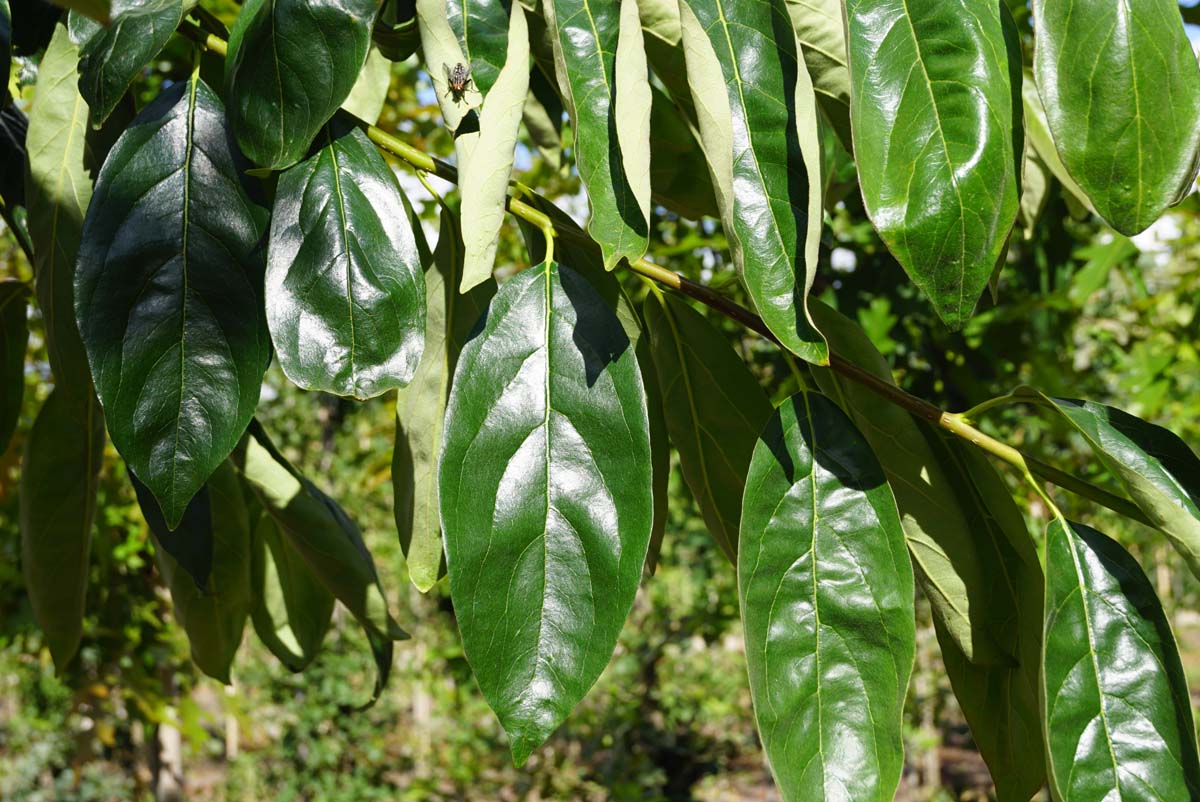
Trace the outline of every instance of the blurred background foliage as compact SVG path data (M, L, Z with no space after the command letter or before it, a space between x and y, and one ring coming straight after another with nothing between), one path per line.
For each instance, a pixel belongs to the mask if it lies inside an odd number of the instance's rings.
M520 771L512 768L499 726L480 695L463 656L445 582L423 597L408 581L392 517L390 468L395 406L392 395L362 404L296 390L274 367L266 377L260 415L287 455L345 507L363 529L399 619L414 638L398 645L391 684L376 707L356 714L343 709L367 694L374 671L367 646L343 611L317 662L300 676L287 673L247 629L228 689L200 675L189 660L186 638L171 616L169 597L155 569L148 533L120 460L109 445L94 536L83 649L65 673L56 677L22 584L16 494L19 455L50 378L35 309L21 426L0 462L0 798L17 802L154 799L158 744L166 731L179 738L187 799L352 802L363 800L777 800L757 742L745 674L734 572L707 533L677 469L671 478L669 523L657 574L645 581L610 668L565 725ZM1200 443L1200 322L1200 206L1195 195L1133 242L1090 220L1076 219L1056 186L1051 188L1040 224L1015 232L995 303L987 297L965 332L948 333L873 232L854 188L832 209L815 292L865 327L907 390L954 411L1028 383L1056 395L1093 398L1169 426L1191 444ZM918 657L909 698L904 800L987 799L991 785L942 671L927 607L919 607ZM1160 537L1113 514L1059 493L1065 511L1119 538L1141 559L1174 621L1192 686L1200 689L1199 589ZM714 221L691 222L657 209L655 260L745 302ZM454 147L440 123L429 80L411 61L395 64L381 127L448 159ZM1100 483L1109 481L1078 439L1025 407L990 412L982 424L987 431ZM526 141L518 154L519 177L583 222L588 209L571 166L569 129L563 165L551 165ZM712 318L778 401L795 386L776 349L722 318ZM188 70L188 45L175 40L138 84L139 106ZM507 223L498 259L501 275L523 268L528 260L515 226ZM7 230L0 241L0 277L30 278L30 267ZM412 174L398 167L403 186L435 237L437 207ZM1048 520L1044 507L1007 473L1037 540ZM18 103L27 102L37 67L33 59L19 59L14 72ZM626 274L627 287L636 300L646 289Z

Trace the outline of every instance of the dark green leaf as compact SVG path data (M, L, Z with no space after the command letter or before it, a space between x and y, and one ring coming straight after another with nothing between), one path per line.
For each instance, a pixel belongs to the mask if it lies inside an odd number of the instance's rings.
M104 25L108 25L112 14L111 0L52 0L55 4L63 8L80 13Z
M1200 774L1189 694L1175 641L1159 602L1138 563L1114 541L1091 528L1059 519L1049 524L1046 551L1047 575L1043 698L1051 793L1062 802L1108 799L1137 800L1200 800Z
M864 438L834 404L820 394L803 392L785 400L768 423L754 451L746 483L737 567L750 684L757 726L784 801L813 802L840 800L891 802L903 765L903 705L915 652L913 573L905 552L903 530L885 476Z
M441 449L442 431L450 385L461 349L495 292L496 282L491 278L465 294L457 292L463 265L463 247L457 216L443 208L439 236L432 264L425 274L427 306L426 353L411 383L397 395L397 424L392 469L396 521L413 585L426 593L440 577L444 563L438 504L437 463Z
M942 320L953 330L964 326L1002 256L1018 211L1020 167L1023 150L1020 96L1021 60L1017 31L1003 3L969 0L965 4L928 0L906 1L846 0L854 148L866 208L878 232L915 284L927 294Z
M330 625L335 598L319 581L297 552L281 536L273 518L263 512L252 529L251 581L252 593L251 619L260 640L290 671L299 672L310 664L318 652Z
M583 232L573 220L554 204L539 196L526 199L528 203L551 219L560 235L556 242L555 253L586 280L616 315L634 348L646 395L649 421L654 503L654 516L646 568L653 573L665 531L668 499L667 493L670 470L670 450L661 393L648 338L636 309L614 273L605 271L600 247ZM543 262L545 257L545 239L542 231L523 220L518 220L533 264Z
M1194 575L1200 578L1200 459L1178 436L1163 427L1149 423L1113 407L1075 399L1050 398L1031 388L1017 389L1015 395L1048 405L1062 414L1085 439L1108 470L1115 475L1131 498L1153 523L1167 535Z
M182 6L179 0L127 0L113 9L113 21L81 45L79 63L79 90L90 108L90 124L97 128L107 119L137 75L163 49L182 19Z
M34 423L23 453L20 480L21 559L25 585L37 621L58 670L62 671L78 649L81 637L88 575L89 549L95 511L98 476L103 461L104 423L100 408L90 397L80 398L65 388L55 388L47 398Z
M129 477L143 517L156 538L156 548L164 551L171 556L172 571L185 571L192 579L197 588L203 588L207 586L212 570L214 545L213 534L213 518L209 487L207 482L190 501L178 526L173 530L168 528L153 493L130 472Z
M1034 68L1048 124L1064 166L1093 204L1097 213L1121 233L1131 236L1145 229L1173 204L1194 188L1200 148L1200 71L1175 0L1141 0L1135 3L1114 3L1107 0L1081 0L1069 3L1034 0L1035 41Z
M448 22L462 46L465 62L470 68L472 78L485 97L495 82L505 62L510 16L508 9L513 3L496 0L447 0L446 5Z
M826 363L828 348L809 317L806 299L816 273L818 247L823 216L823 186L820 176L822 153L815 96L808 71L798 68L795 37L782 0L695 0L680 7L689 83L699 116L699 128L732 253L750 297L764 321L784 346L811 363Z
M519 765L564 719L604 669L635 596L652 527L650 446L644 389L631 344L614 313L583 278L565 267L546 262L509 280L492 300L481 331L463 347L451 391L440 468L441 510L452 596L467 656L483 692L510 737L514 760Z
M235 458L245 480L277 527L285 543L297 553L316 577L350 612L364 629L375 658L378 674L371 702L377 700L387 681L393 654L392 641L408 637L393 620L370 553L358 528L337 503L300 474L276 449L258 423L254 421Z
M14 234L28 238L27 229L22 235L17 208L25 206L25 178L28 167L28 157L26 146L28 117L12 103L0 107L0 200L6 220L13 222Z
M279 361L286 375L299 386L364 399L407 384L416 370L424 345L425 315L425 287L415 241L393 172L361 129L336 122L325 128L318 151L280 176L276 191L265 285L267 318Z
M230 684L230 668L242 639L245 623L251 609L251 531L246 501L235 467L227 460L212 474L204 492L194 497L182 525L174 532L167 532L162 517L155 513L152 498L143 508L155 542L158 567L170 591L175 616L187 633L192 659L205 674L225 684ZM169 549L163 547L163 538L182 536L209 543L212 571L199 586L194 576L177 561Z
M91 154L86 140L88 109L77 88L76 67L79 54L64 25L59 24L40 64L26 142L29 155L29 172L26 178L29 232L34 246L37 294L46 332L49 359L57 384L74 388L87 388L91 381L87 358L74 315L74 290L72 281L84 218L92 196Z
M1013 627L1018 601L1003 572L995 570L999 543L972 522L976 516L961 504L960 489L950 480L958 466L943 464L915 419L903 409L885 401L862 386L825 369L813 369L820 388L843 406L867 439L887 473L901 516L918 584L930 602L935 619L969 661L978 665L1012 665L1016 657L1017 630ZM891 384L890 368L859 326L822 303L813 303L813 315L839 356Z
M1051 136L1045 110L1033 74L1027 70L1023 74L1022 92L1023 110L1027 143L1027 151L1032 150L1059 182L1066 193L1077 202L1091 211L1091 203L1063 165Z
M731 562L736 560L738 531L746 473L757 438L771 415L770 402L740 357L733 351L725 337L684 301L670 294L647 298L644 310L653 359L661 389L667 430L678 453L682 472L712 536Z
M995 780L997 802L1028 802L1046 782L1045 758L1041 735L1038 689L1040 680L1044 590L1044 578L1036 550L1023 519L1005 483L982 452L955 438L930 433L928 439L955 493L961 510L991 571L1003 579L1002 589L991 600L1009 619L1000 622L1015 659L983 666L971 662L939 619L933 619L945 669L975 741Z
M562 168L562 121L564 110L556 90L539 67L535 66L531 71L530 80L530 94L525 103L523 110L523 121L529 137L547 163L556 171Z
M630 111L618 113L619 94L617 69L620 5L616 0L546 0L544 7L555 56L557 79L576 134L575 158L593 213L587 231L601 246L605 267L611 270L622 258L637 259L644 254L648 243L650 191L648 171L626 170L627 163L649 164L649 142L630 129L643 109L630 106ZM640 76L628 76L631 84L647 84L645 72Z
M8 81L11 69L11 62L13 33L11 13L8 0L0 0L0 77L4 84L0 89L0 105L7 105L8 97Z
M373 41L387 59L394 61L404 61L420 48L420 40L415 13L415 4L413 0L385 0L375 22L372 33Z
M16 280L0 280L0 455L6 450L18 421L24 394L24 377L25 357L29 336L26 317L28 290L24 283Z
M101 170L85 223L75 279L77 317L113 442L134 473L157 497L169 529L179 524L188 502L235 446L253 414L270 350L261 302L261 241L266 215L242 186L243 163L233 149L220 100L198 76L169 88L142 111L118 141Z
M654 202L690 219L699 219L704 216L717 217L719 213L703 151L683 112L673 104L671 98L656 87L652 87L652 99L650 121L651 167L651 189Z
M379 8L379 0L247 0L231 30L226 67L226 88L230 123L243 152L261 167L277 170L288 168L304 157L316 135L348 97L366 61L374 20Z

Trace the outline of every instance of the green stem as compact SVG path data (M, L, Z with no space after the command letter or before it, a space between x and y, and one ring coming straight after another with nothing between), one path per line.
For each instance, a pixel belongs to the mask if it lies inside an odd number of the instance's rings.
M973 427L964 415L950 413L905 391L831 352L829 367L884 399L966 441L1024 473L1030 473L1141 523L1153 526L1137 506L1128 500L1025 454ZM634 262L622 261L622 265L639 275L676 290L708 306L783 347L758 315L707 287L641 257ZM398 138L343 111L338 111L343 117L358 124L376 145L417 169L457 184L458 174L454 167L429 155ZM553 237L585 241L587 235L569 228L557 229L550 217L527 203L510 196L506 200L506 210L537 227L547 234L547 255L552 254ZM226 53L226 42L186 21L178 30L223 57Z

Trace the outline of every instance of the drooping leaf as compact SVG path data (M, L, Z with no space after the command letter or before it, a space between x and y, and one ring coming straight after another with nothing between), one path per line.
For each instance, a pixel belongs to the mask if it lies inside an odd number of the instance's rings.
M378 672L370 704L379 698L390 671L394 641L409 637L392 618L370 553L358 528L339 505L296 470L276 449L257 421L253 421L235 457L243 478L274 522L284 542L297 553L316 577L350 612L364 629L372 650Z
M1053 176L1050 170L1027 138L1022 173L1022 188L1018 218L1025 240L1031 239L1048 200Z
M722 335L684 301L670 294L647 298L644 307L647 329L664 405L667 430L679 456L681 470L713 538L731 561L736 561L738 532L746 473L756 441L771 414L771 406L755 378Z
M181 0L125 0L112 9L113 17L110 25L102 27L82 44L79 56L79 91L89 105L91 126L99 127L108 117L138 74L164 47L180 23L182 12Z
M12 103L0 107L0 201L3 205L7 220L13 221L14 235L27 239L27 230L21 231L22 225L18 220L17 207L25 207L25 177L27 172L28 154L26 147L28 117Z
M307 667L317 655L330 624L335 598L319 581L297 552L281 536L273 518L263 512L252 526L251 583L252 593L251 620L259 638L273 655L291 671L298 672Z
M795 30L802 54L821 108L845 148L852 149L852 139L850 119L850 84L845 31L840 0L786 0L786 7Z
M822 153L815 96L808 72L798 67L795 38L782 0L694 0L680 5L688 78L698 114L701 138L733 258L756 309L782 344L808 362L825 364L829 350L808 314L807 296L816 272L818 247L823 215L823 184L820 175Z
M372 45L362 69L348 96L342 104L342 108L363 121L373 125L378 121L387 99L391 76L391 64L376 45Z
M545 0L544 9L554 53L556 75L575 133L575 159L592 210L587 232L600 244L606 269L612 270L623 257L634 261L645 253L648 242L649 176L632 174L649 161L649 140L643 135L642 108L636 105L641 87L649 82L647 74L636 75L632 65L617 78L617 59L621 6L616 0ZM622 95L628 100L621 106Z
M1003 623L1005 630L1015 635L1013 661L979 665L970 661L938 618L933 619L945 670L976 743L992 774L998 802L1028 802L1046 782L1045 756L1041 736L1039 693L1044 593L1044 578L1038 556L1025 523L1006 485L983 453L955 438L930 434L928 439L952 487L956 490L959 505L992 571L1004 578L1003 593L994 595L992 600L1012 619Z
M528 92L529 70L529 41L524 12L518 1L511 6L511 21L507 35L508 47L504 66L488 89L484 107L479 116L479 136L471 139L466 152L460 150L460 167L461 213L463 222L462 237L465 249L464 264L459 291L466 292L489 279L493 269L524 104Z
M485 99L491 90L507 60L507 55L513 44L512 39L510 7L514 10L521 4L499 0L446 0L447 21L462 47L464 63L470 66L472 78Z
M246 620L251 610L251 531L247 505L236 470L228 460L214 471L202 492L193 498L181 526L173 532L166 529L164 520L151 499L142 508L154 540L158 567L171 594L174 614L187 633L192 659L205 674L225 684L231 683L230 668L241 642ZM198 542L208 541L211 570L202 583L174 557L171 550L164 547L164 539L185 537Z
M441 511L452 597L466 653L482 691L508 733L515 763L520 764L564 719L600 675L612 652L640 580L652 524L650 446L644 390L632 347L616 316L585 280L567 268L546 262L505 282L490 305L482 330L462 348L451 391L440 468Z
M1018 211L1020 167L1023 148L1020 98L1021 60L1017 31L1003 3L972 0L950 3L939 0L846 0L854 149L866 209L879 234L916 285L928 295L942 321L952 329L961 328L970 317L997 264L1001 260Z
M425 355L411 383L397 395L397 423L392 469L396 522L412 582L422 593L430 590L440 577L444 565L441 529L438 508L437 462L441 451L442 431L451 380L463 345L496 291L495 280L490 278L463 295L458 292L464 251L457 215L443 208L439 235L431 266L426 272L427 322Z
M90 541L96 506L96 492L104 445L104 424L102 412L91 396L79 397L63 386L52 390L39 412L23 451L20 481L21 560L25 586L37 621L58 671L62 672L78 649L81 637L87 585Z
M814 376L823 391L842 405L871 445L888 476L900 513L918 584L930 602L934 618L970 663L981 665L1013 665L1019 631L1013 626L1018 602L1002 571L995 570L1001 544L986 531L974 525L950 476L959 467L943 464L914 418L908 412L879 398L864 387L825 369L814 369ZM892 384L890 369L862 328L822 303L812 304L814 317L837 355Z
M260 167L281 171L302 159L316 136L350 94L367 59L373 25L380 0L246 0L231 31L225 73L229 121L243 152Z
M1200 771L1188 687L1168 621L1150 584L1137 562L1114 541L1087 526L1055 519L1048 527L1046 553L1047 573L1043 699L1051 794L1063 802L1106 799L1143 800L1200 800Z
M845 800L891 802L903 765L903 705L915 652L913 572L904 549L904 534L885 475L865 440L841 410L820 394L803 392L784 401L767 425L754 449L746 484L737 567L748 671L757 727L783 799L792 802Z
M0 281L0 455L6 450L18 421L24 394L24 375L25 357L29 336L26 317L26 300L29 293L25 283L15 280Z
M86 389L91 381L87 358L75 319L73 278L84 218L92 196L92 180L88 171L92 161L86 138L88 127L88 109L76 86L77 47L72 41L65 25L58 24L40 64L26 140L29 157L29 172L25 179L29 231L34 247L37 296L45 327L49 360L57 384Z
M106 159L85 221L75 277L75 310L112 440L132 471L158 498L168 529L179 524L188 502L236 445L256 407L270 346L261 303L263 210L252 198L243 182L244 163L232 147L220 99L197 75L166 90L137 116Z
M634 348L645 391L650 433L652 481L654 504L653 522L646 564L647 570L652 574L656 566L659 550L665 533L670 469L670 449L660 388L650 345L650 339L636 308L614 273L604 270L602 251L567 214L540 195L526 199L529 203L552 220L559 235L556 239L555 254L586 280L614 313ZM530 256L531 264L545 262L545 238L541 230L522 219L518 219Z
M1065 4L1033 0L1035 33L1034 69L1049 128L1063 164L1104 220L1129 237L1142 231L1193 188L1200 160L1200 69L1180 18L1179 5L1173 0L1143 0L1134 4L1086 0Z
M697 116L688 81L686 62L682 40L682 33L679 4L676 0L642 0L637 4L644 34L644 43L647 59L655 75L666 88L673 102L677 104L691 127L697 127Z
M299 386L364 399L407 384L417 368L424 345L425 293L422 267L394 173L361 129L336 121L325 129L318 151L280 176L275 196L265 283L267 319L280 364L287 376Z
M1084 438L1103 464L1119 481L1130 497L1154 524L1166 534L1193 574L1200 579L1200 460L1187 444L1168 429L1142 420L1116 408L1089 401L1048 397L1032 388L1021 387L1014 394L1049 406L1061 414Z
M416 0L416 10L422 53L426 68L432 81L444 121L451 132L455 132L469 112L480 107L483 97L479 87L474 80L464 86L461 92L453 90L448 82L457 65L469 66L467 57L459 40L449 22L450 5L444 0ZM489 11L496 12L494 6Z
M155 547L171 556L172 572L183 571L189 575L197 588L206 588L212 571L214 547L212 507L208 483L204 485L190 501L178 526L173 530L168 529L157 502L152 492L130 472L129 478L144 519L155 535Z

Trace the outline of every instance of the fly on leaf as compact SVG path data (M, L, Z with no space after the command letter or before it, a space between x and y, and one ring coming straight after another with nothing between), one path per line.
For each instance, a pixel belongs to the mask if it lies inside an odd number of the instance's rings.
M464 98L464 94L472 81L469 67L457 62L452 69L447 63L443 65L450 94L455 102L461 102Z

